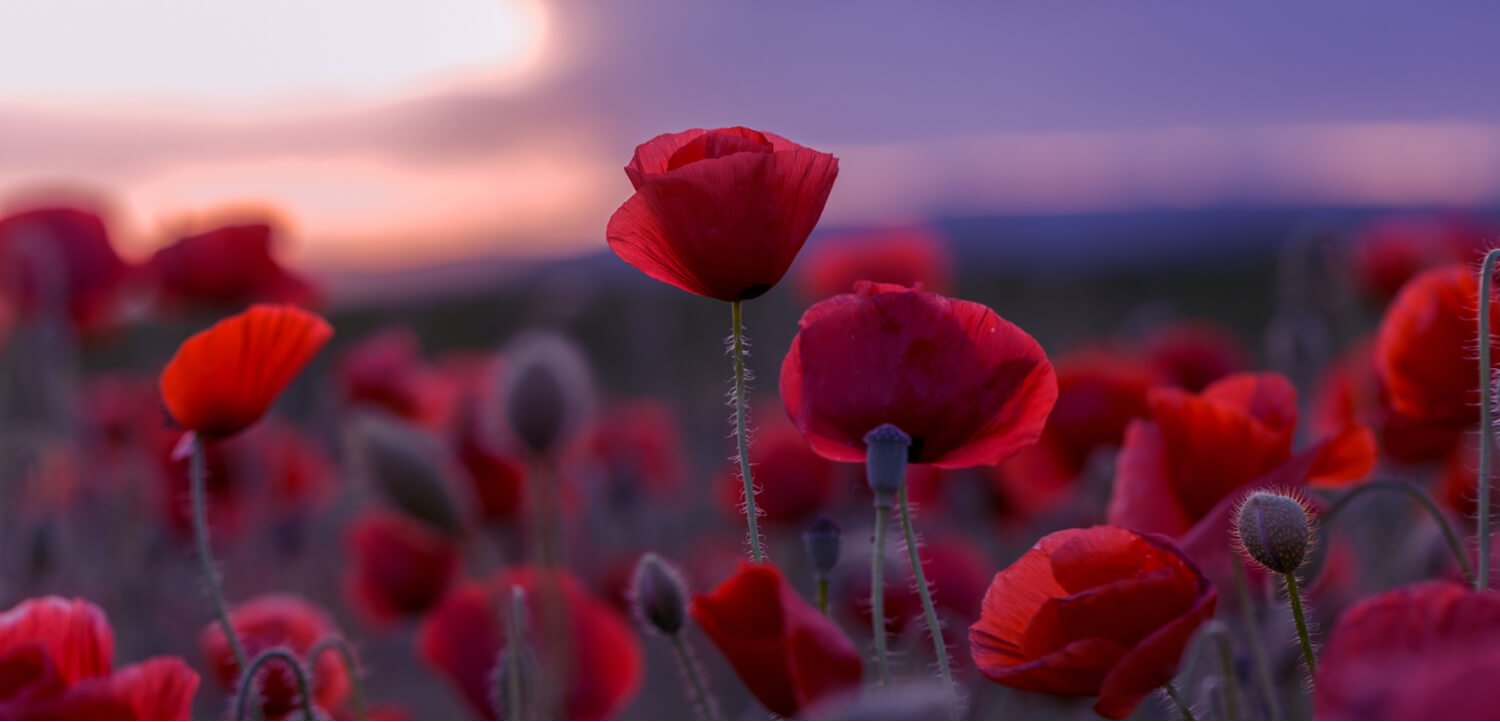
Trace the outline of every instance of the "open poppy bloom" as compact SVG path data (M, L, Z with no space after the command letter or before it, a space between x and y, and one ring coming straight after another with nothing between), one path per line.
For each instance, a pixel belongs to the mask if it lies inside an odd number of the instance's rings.
M865 461L865 435L884 424L892 424L911 437L909 462L951 468L996 464L1037 440L1057 397L1057 379L1043 349L1033 338L983 305L898 286L860 282L853 293L836 296L814 305L805 313L781 369L780 389L788 414L815 452L832 460L848 462Z
M527 593L528 650L539 659L536 663L546 670L546 647L543 636L545 571L528 567L513 567L499 572L483 582L471 582L457 588L424 618L416 640L421 657L457 689L473 710L493 720L504 711L496 709L492 693L495 664L507 642L505 626L497 609L509 609L512 587L519 586ZM555 716L561 719L613 719L636 696L644 673L643 651L631 625L609 604L591 595L570 572L556 572L566 609L569 646L567 658L573 669Z
M1192 563L1165 538L1113 527L1062 530L1042 538L1029 552L995 576L984 599L981 619L969 629L971 654L979 670L990 679L1010 687L1061 696L1098 696L1094 710L1105 718L1122 719L1130 715L1146 696L1173 679L1183 652L1197 628L1214 615L1217 591Z
M185 237L155 253L147 265L164 300L178 305L203 304L214 306L232 306L255 302L293 304L305 307L316 302L318 294L306 280L282 266L273 255L274 229L267 223L245 223L226 226Z
M759 488L755 494L757 508L767 523L775 525L795 525L805 521L814 513L827 507L840 491L840 480L845 469L812 451L795 428L784 420L772 416L757 430L755 476ZM737 466L732 460L720 474L719 496L723 508L738 514L744 503L744 486L737 473Z
M435 424L442 420L451 405L451 391L444 378L422 363L417 335L409 328L395 327L374 334L358 342L342 356L339 365L339 373L345 396L351 402L375 406L409 421L425 425Z
M1332 434L1356 422L1371 428L1377 436L1381 453L1398 463L1411 464L1451 458L1467 428L1447 423L1425 423L1406 416L1392 409L1389 399L1376 374L1373 338L1356 344L1326 370L1319 380L1317 391L1311 403L1310 420L1314 432L1321 435Z
M1454 263L1474 262L1480 260L1491 233L1474 219L1456 215L1442 216L1398 215L1379 218L1362 228L1353 240L1351 260L1356 279L1364 290L1381 300L1393 297L1406 282L1426 269Z
M325 637L338 634L338 629L325 610L299 597L283 594L269 594L241 603L230 610L230 623L250 659L269 649L286 648L304 661L312 647ZM283 719L301 706L297 684L291 672L281 663L267 663L257 672L261 707L267 719ZM323 710L333 709L348 697L352 686L343 663L334 652L315 660L310 673L314 703ZM206 626L200 635L199 641L210 668L223 685L232 691L237 691L241 670L219 624Z
M697 129L661 135L639 146L625 171L636 191L610 218L607 230L608 245L621 259L655 279L699 295L731 302L754 299L779 283L820 218L839 168L835 156L806 148L773 134L740 127L707 130Z
M1288 380L1276 373L1230 375L1195 395L1179 389L1153 389L1148 397L1149 417L1131 422L1118 460L1107 520L1113 525L1170 536L1201 565L1217 572L1220 561L1229 559L1229 526L1232 509L1244 493L1257 488L1296 489L1308 484L1335 485L1362 479L1374 465L1377 451L1370 430L1354 425L1295 454L1292 445L1297 418L1296 392Z
M820 699L858 686L864 666L859 651L838 626L801 597L788 585L780 571L773 565L742 563L737 574L707 594L695 596L690 608L691 615L728 660L746 686L768 710L786 719Z
M320 316L291 306L257 305L244 312L228 318L184 341L161 375L160 388L168 411L179 426L209 439L220 439L235 435L260 419L285 387L333 336L332 328Z
M801 291L809 300L814 301L851 291L856 282L863 280L914 287L940 294L952 293L955 273L952 260L941 237L935 231L923 228L896 228L846 234L818 240L800 266L798 278Z
M455 540L439 530L402 515L379 511L365 512L353 522L347 534L347 547L354 565L349 588L360 609L379 623L406 615L423 613L441 598L458 572L459 554Z
M1494 692L1494 680L1500 673L1500 591L1479 592L1450 582L1425 582L1372 596L1349 607L1335 624L1320 657L1315 684L1315 716L1320 719L1491 719L1500 711L1500 697Z
M1393 410L1421 424L1466 428L1479 421L1478 359L1474 351L1477 341L1477 298L1479 290L1476 271L1468 265L1458 264L1425 271L1406 284L1392 301L1383 318L1376 338L1375 357L1376 372ZM1491 297L1491 343L1492 359L1500 362L1500 306Z
M199 675L178 657L157 657L113 671L114 635L103 611L85 599L31 598L0 614L0 719L54 719L189 720L192 701L199 685Z
M1172 323L1152 331L1142 343L1142 350L1154 371L1156 385L1179 387L1192 392L1201 391L1213 382L1226 376L1249 368L1248 353L1235 335L1227 329L1213 322L1202 320L1189 320Z
M57 301L74 322L84 329L96 327L108 320L121 287L131 269L113 247L108 230L102 218L93 211L67 207L46 207L23 211L0 219L0 273L0 287L22 317L31 314L44 302Z
M637 399L612 404L601 411L589 428L576 463L596 477L613 500L668 496L677 491L686 472L677 416L672 407L658 400Z

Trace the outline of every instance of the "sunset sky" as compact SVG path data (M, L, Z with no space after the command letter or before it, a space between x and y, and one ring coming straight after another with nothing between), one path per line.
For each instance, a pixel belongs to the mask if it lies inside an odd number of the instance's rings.
M127 252L144 254L175 232L251 209L273 209L289 225L293 256L314 266L385 267L451 260L477 254L565 254L602 249L605 221L630 192L621 169L636 144L658 133L698 126L749 124L840 155L843 166L824 224L880 224L933 216L1252 204L1285 205L1492 205L1500 200L1500 97L1493 92L1493 28L1500 26L1500 7L1480 3L1450 4L1440 12L1384 1L1199 6L1176 3L735 3L458 0L426 5L399 0L269 0L205 3L188 0L47 0L0 3L0 195L12 206L62 190L102 193L114 210Z

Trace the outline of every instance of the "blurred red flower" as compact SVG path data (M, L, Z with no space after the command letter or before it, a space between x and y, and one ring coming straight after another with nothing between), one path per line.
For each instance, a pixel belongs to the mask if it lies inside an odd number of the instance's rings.
M131 270L114 249L104 220L92 210L66 207L45 207L18 212L0 219L0 288L22 316L33 314L43 304L58 303L76 324L87 331L109 320L122 285Z
M812 514L827 507L840 491L841 467L812 451L793 425L772 414L757 430L754 448L756 492L756 505L767 523L778 525L796 525L808 519ZM734 515L743 514L744 487L738 472L738 462L731 459L720 474L719 495L722 506Z
M697 129L661 135L639 146L625 171L636 191L612 216L607 227L607 243L620 258L655 279L699 295L732 302L756 298L780 282L821 215L839 168L836 157L807 148L770 133L735 127L710 130Z
M852 291L856 282L863 280L913 287L939 294L947 294L953 291L955 271L953 262L941 236L934 230L918 228L885 229L825 238L812 248L800 266L798 277L800 290L811 302Z
M1392 409L1375 371L1373 340L1367 339L1356 344L1326 370L1320 380L1309 411L1311 427L1316 434L1330 435L1351 424L1359 423L1369 427L1376 433L1381 452L1394 461L1409 464L1443 459L1451 454L1464 432L1464 427L1442 424L1422 423L1401 414Z
M1131 421L1117 465L1108 518L1113 525L1171 536L1201 565L1217 571L1219 559L1227 559L1230 509L1245 491L1259 487L1294 488L1307 484L1331 485L1362 479L1374 466L1376 450L1372 433L1360 426L1350 426L1294 455L1292 445L1297 418L1296 389L1282 376L1270 373L1232 375L1212 384L1200 394L1166 388L1153 389L1148 396L1149 418Z
M1378 378L1394 411L1424 425L1466 428L1479 421L1478 367L1475 354L1478 284L1475 270L1467 265L1457 264L1423 272L1404 285L1385 312L1376 339L1375 362ZM1500 361L1500 306L1491 297L1491 348L1494 360Z
M981 619L970 628L971 655L980 671L992 680L1011 687L1062 696L1099 696L1093 710L1102 716L1120 720L1130 715L1143 699L1175 676L1183 651L1197 628L1212 617L1218 596L1211 583L1166 539L1119 528L1100 527L1059 531L1042 538L1029 552L995 576L984 599Z
M1154 371L1156 385L1179 387L1192 392L1201 391L1210 384L1230 374L1247 370L1250 366L1248 353L1241 342L1232 332L1210 321L1194 320L1169 324L1150 333L1142 344L1142 350Z
M260 419L288 383L292 380L333 335L333 330L321 317L291 306L257 305L246 311L228 318L184 341L161 375L160 386L167 409L178 426L211 439L233 436Z
M1491 233L1475 219L1456 215L1431 216L1417 215L1400 215L1378 218L1362 228L1353 240L1351 261L1356 279L1364 290L1381 300L1390 299L1412 278L1427 269L1454 263L1477 262L1487 246Z
M245 500L248 493L246 446L241 438L221 442L203 444L207 516L216 537L234 536L243 528L248 515ZM162 516L169 528L185 538L191 538L193 531L190 500L190 459L178 452L180 435L159 425L151 430L151 450L156 466Z
M692 617L728 660L748 689L773 713L787 719L821 698L857 687L862 677L863 664L860 652L835 623L802 598L788 584L774 565L742 563L738 572L709 593L695 596L690 608Z
M471 582L457 588L425 617L418 632L417 646L421 657L458 690L474 711L493 719L503 712L495 708L492 692L494 667L507 638L498 609L506 608L512 586L520 586L527 594L530 648L546 664L541 625L543 619L542 572L525 566L503 570L482 583ZM607 603L592 596L570 572L557 572L567 614L569 648L567 658L574 672L565 676L569 687L556 717L564 719L611 719L617 717L638 691L644 674L643 649L630 624Z
M178 657L157 657L113 671L114 635L103 611L87 600L48 597L28 599L0 615L0 719L50 719L189 720L192 701L199 685L199 675Z
M1315 684L1315 716L1319 719L1490 719L1500 709L1492 686L1500 670L1500 591L1477 592L1450 582L1426 582L1378 594L1355 603L1339 618L1321 652Z
M455 540L441 531L403 515L381 511L368 511L355 518L346 532L346 547L353 566L349 581L349 589L357 607L377 622L386 622L408 615L420 614L436 604L446 592L459 570L460 553Z
M910 462L953 468L996 464L1037 440L1057 397L1056 377L1043 349L1033 338L983 305L892 285L860 282L853 293L836 296L816 304L805 313L781 369L780 391L790 417L815 451L833 461L864 462L864 435L882 424L892 423L912 438Z
M247 223L226 226L183 238L155 253L147 265L163 300L174 305L238 306L256 302L279 303L307 306L317 303L317 292L306 280L282 266L273 255L274 228L267 223Z
M408 327L392 327L361 339L342 355L338 368L345 398L352 402L376 406L404 419L426 426L435 425L444 419L452 402L450 388L443 377L422 362L417 335Z
M311 648L324 638L339 633L332 619L322 608L300 597L284 594L268 594L237 605L230 610L230 623L251 659L271 648L286 648L304 661ZM282 664L271 663L257 671L262 709L268 719L281 719L299 708L301 703L293 676ZM351 684L342 661L336 654L326 654L312 664L312 694L316 705L323 710L335 709L349 695ZM210 668L222 684L232 691L236 690L241 672L221 627L216 623L208 626L200 633L199 641Z
M577 462L592 467L592 471L600 477L604 487L615 499L638 496L658 496L676 491L683 478L685 464L676 413L667 403L652 399L638 399L613 404L605 408L592 423Z

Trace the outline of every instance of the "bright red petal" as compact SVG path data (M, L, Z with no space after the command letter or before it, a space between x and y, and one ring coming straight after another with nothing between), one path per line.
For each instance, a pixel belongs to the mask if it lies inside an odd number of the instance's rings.
M82 599L68 599L53 596L26 600L0 615L0 652L37 643L44 648L59 676L69 685L88 678L107 676L111 672L114 650L113 634L103 611L92 603Z

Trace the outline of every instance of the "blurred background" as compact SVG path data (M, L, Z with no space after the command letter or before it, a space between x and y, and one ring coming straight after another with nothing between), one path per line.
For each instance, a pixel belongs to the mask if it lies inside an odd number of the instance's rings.
M840 173L821 224L785 284L747 306L758 416L768 428L782 422L774 380L803 308L831 291L819 269L858 264L860 241L888 231L913 237L928 286L986 303L1036 336L1056 359L1082 347L1129 347L1155 359L1179 341L1217 374L1237 368L1275 368L1297 381L1307 403L1330 363L1367 333L1382 304L1411 270L1486 246L1500 201L1500 96L1493 92L1492 36L1500 8L1476 2L1421 9L1386 1L1199 6L1176 3L732 3L449 0L438 9L392 0L222 2L53 0L0 3L0 209L11 238L42 238L0 270L27 291L0 312L11 491L3 533L4 602L42 592L90 594L111 612L127 655L170 651L198 663L192 636L207 618L181 531L179 475L147 428L161 429L153 379L182 337L254 299L315 304L339 335L278 411L319 462L249 461L246 524L220 520L231 598L287 589L321 602L363 646L388 699L427 715L464 714L459 702L412 654L413 627L370 626L346 603L344 525L382 493L345 472L350 408L373 404L441 437L473 366L526 329L547 328L574 339L593 368L596 414L581 489L612 483L611 443L667 448L674 508L651 510L650 493L578 504L572 565L603 595L612 594L641 550L686 554L699 534L717 537L730 570L743 530L725 474L726 308L647 279L608 252L603 229L632 189L621 169L637 145L664 131L735 125L764 129L840 157ZM965 539L977 587L1046 529L1098 518L1108 489L1109 462L1073 470L1089 491L1063 509L1017 513L1014 486L981 473L958 474L949 536ZM835 509L858 547L869 530L857 472L846 468L823 496L795 501L771 555L798 569L797 533L813 508ZM67 267L70 325L47 315L45 268ZM136 473L169 478L139 509L115 512ZM517 546L499 513L499 551L465 551L474 576ZM289 515L271 508L287 497L302 505L319 475L348 483ZM648 687L671 691L677 678L651 640ZM706 645L710 673L738 711L750 704ZM662 715L663 694L643 694L628 716ZM148 448L149 462L100 455L124 447ZM1040 701L1042 715L1088 714L1085 708ZM649 438L614 442L609 433L645 424ZM725 566L706 563L695 589L721 579ZM58 206L80 210L80 218L26 216ZM919 640L908 630L909 668L922 668ZM220 700L207 682L198 709L211 713ZM978 594L952 609L958 630ZM101 298L77 298L97 280Z

